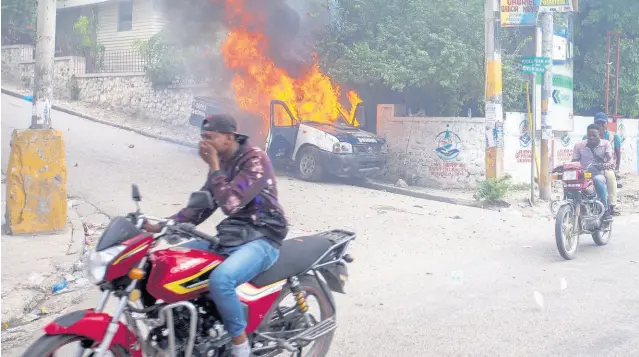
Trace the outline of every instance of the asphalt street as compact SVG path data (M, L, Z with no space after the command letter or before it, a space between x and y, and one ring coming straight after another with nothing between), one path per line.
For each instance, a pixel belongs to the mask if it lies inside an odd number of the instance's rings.
M371 357L402 356L634 356L639 350L639 267L639 216L616 217L612 242L606 247L597 247L584 235L577 259L569 262L563 260L556 251L552 221L539 217L527 218L515 213L502 213L423 200L346 185L309 183L281 176L278 181L282 203L291 224L291 236L335 228L344 228L358 232L358 239L351 249L356 261L351 264L347 295L337 297L339 327L331 349L330 357L356 356ZM138 183L143 196L142 209L151 215L170 215L186 202L189 193L199 188L205 177L205 167L194 150L149 138L54 111L52 117L54 127L64 132L67 151L69 195L88 201L110 216L121 215L135 209L130 197L130 183ZM29 126L31 103L2 94L2 168L6 169L11 130ZM97 293L90 291L79 301L68 302L67 311L95 305ZM214 232L214 221L222 217L217 213L213 222L202 224L205 231ZM15 346L7 357L16 357L23 346Z

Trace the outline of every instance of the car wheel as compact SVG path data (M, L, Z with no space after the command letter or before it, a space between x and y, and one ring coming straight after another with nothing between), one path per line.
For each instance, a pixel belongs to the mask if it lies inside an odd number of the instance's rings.
M320 157L317 149L313 147L305 147L297 156L297 168L299 175L303 180L312 181L319 181L323 178L324 174L324 170L321 164L319 157Z

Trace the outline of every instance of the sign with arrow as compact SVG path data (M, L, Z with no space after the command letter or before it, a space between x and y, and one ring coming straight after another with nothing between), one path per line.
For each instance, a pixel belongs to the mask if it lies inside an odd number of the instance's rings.
M552 95L553 100L555 104L561 104L560 91L558 90L553 90Z

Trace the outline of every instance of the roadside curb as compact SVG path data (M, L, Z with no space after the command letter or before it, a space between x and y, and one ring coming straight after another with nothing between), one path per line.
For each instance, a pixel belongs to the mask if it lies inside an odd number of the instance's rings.
M41 304L57 292L52 290L62 279L66 280L65 276L73 273L76 269L77 263L83 259L85 248L84 226L81 221L77 213L69 203L67 209L67 222L64 230L65 232L61 244L66 244L66 249L50 256L54 261L50 271L46 272L36 273L34 281L26 281L11 288L14 293L22 291L33 291L32 296L26 296L26 300L22 300L22 304L15 303L15 308L11 308L12 312L3 317L2 326L3 334L33 321L41 318L42 314L48 314L47 310L39 311ZM17 237L30 236L23 234L18 235L12 235L12 237ZM46 232L37 236L48 236ZM22 311L19 313L13 313L13 311ZM41 281L37 281L39 275ZM70 203L70 198L66 200Z
M129 131L136 133L143 136L168 142L179 145L193 148L197 148L199 146L193 143L160 135L149 133L143 130L125 125L115 123L97 118L84 113L69 109L58 105L52 104L52 109L71 115L77 116L91 121ZM1 88L1 92L8 95L21 99L25 99L25 95L13 90Z
M395 186L372 182L361 182L354 185L375 190L389 192L395 194L418 198L445 203L465 206L477 208L483 208L483 206L480 202L471 200L458 199L421 192Z
M86 249L85 244L85 230L81 220L77 212L70 206L68 215L71 223L71 230L72 228L71 239L67 252L67 255L78 255L78 259L81 259Z
M351 183L352 185L374 190L389 192L395 194L451 204L460 205L478 208L482 208L481 203L472 200L456 199L448 197L435 195L389 185L372 182L359 182L357 183ZM193 143L160 135L149 133L143 130L125 125L115 123L100 119L90 115L53 104L52 109L102 124L133 132L143 136L164 141L183 146L197 149L198 145ZM14 97L26 100L25 95L13 90L2 88L0 92Z

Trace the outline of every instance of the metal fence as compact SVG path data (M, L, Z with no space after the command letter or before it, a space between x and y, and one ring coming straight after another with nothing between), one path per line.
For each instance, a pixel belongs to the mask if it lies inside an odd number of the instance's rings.
M136 50L112 50L95 53L85 56L86 62L86 73L137 73L145 71L145 65L146 61L140 52Z

